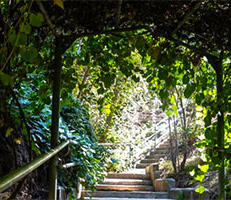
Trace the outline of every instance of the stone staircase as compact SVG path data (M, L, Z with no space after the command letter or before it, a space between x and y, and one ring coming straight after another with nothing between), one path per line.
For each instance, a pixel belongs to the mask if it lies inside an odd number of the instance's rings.
M112 200L117 199L124 200L128 199L130 200L141 199L148 200L150 199L169 200L169 192L155 191L154 180L152 179L159 179L161 172L159 171L159 167L158 163L160 159L165 157L168 152L169 148L169 143L170 142L166 141L157 148L148 152L144 158L140 160L140 161L136 166L136 168L130 171L122 173L108 173L106 178L102 184L96 184L96 192L86 191L82 191L82 196L86 199L90 199L89 196L93 196L92 200ZM150 166L152 166L153 174L148 172Z

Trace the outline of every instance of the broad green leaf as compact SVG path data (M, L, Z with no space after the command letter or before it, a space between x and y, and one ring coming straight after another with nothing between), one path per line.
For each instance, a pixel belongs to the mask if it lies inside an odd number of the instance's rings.
M170 99L170 103L173 104L175 103L175 96L173 94Z
M163 89L161 89L159 93L161 99L167 99L168 97L168 91Z
M206 175L201 174L203 175L198 175L193 178L196 180L202 182L204 180L205 176Z
M5 73L1 72L0 73L0 80L3 84L5 86L13 86L13 78L9 75Z
M19 33L19 38L17 43L17 47L18 45L22 45L25 46L27 43L27 35L23 33Z
M205 191L205 187L204 186L200 186L196 188L195 191L196 192L200 194L204 193Z
M186 87L185 92L184 90L184 94L185 98L188 98L192 95L196 88L196 85L194 84L188 84Z
M6 132L5 135L5 137L9 137L11 134L13 130L13 128L9 127Z
M11 30L9 33L9 37L8 35L10 43L14 46L16 42L17 36L16 32L14 31L16 30Z
M20 32L22 32L26 34L30 34L31 32L31 28L30 24L21 24L20 27Z
M168 76L168 72L165 70L161 68L158 73L158 75L159 79L164 80L166 80Z
M27 48L22 47L21 49L20 47L20 53L23 59L28 62L33 63L37 57L38 55L37 49L35 47L31 47Z
M41 13L33 14L34 13L31 14L29 20L30 18L30 24L35 27L40 27L42 24L44 20L43 15Z
M183 82L184 84L188 84L189 83L189 79L188 74L185 74L183 77Z
M172 116L172 112L171 111L168 111L166 112L167 116L170 116L168 117Z
M203 172L206 173L208 171L209 167L209 165L207 164L203 164L205 165L198 165L199 169Z
M154 59L158 59L160 52L160 48L158 47L154 47L156 48L153 48L152 52L152 56Z
M102 110L106 115L109 115L111 113L110 106L109 104L105 106Z
M64 5L63 0L54 0L54 4L58 6L63 9L64 9Z
M177 107L178 106L174 105L173 104L172 109L175 113L177 111Z

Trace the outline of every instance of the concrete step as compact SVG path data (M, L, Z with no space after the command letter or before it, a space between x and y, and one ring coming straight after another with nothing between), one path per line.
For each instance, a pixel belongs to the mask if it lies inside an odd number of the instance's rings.
M153 155L148 155L144 158L147 159L155 159L159 161L160 158L163 158L167 155L165 154L157 154Z
M145 168L151 165L153 163L140 163L136 165L136 168ZM158 170L159 170L159 165L157 162L154 166L156 167L153 169Z
M161 153L155 152L151 152L150 151L149 156L165 157L164 156L168 154L166 153Z
M157 153L163 154L161 153L165 154L169 152L169 149L167 148L165 149L160 149L152 150L151 153L156 153L159 154Z
M151 180L135 179L122 179L110 178L106 178L103 183L104 184L119 185L152 185L152 184Z
M105 197L107 198L101 197L94 197L92 198L86 197L83 199L88 200L140 200L141 198L115 198ZM159 199L160 198L156 199L155 197L155 200L176 200L177 199L168 199L164 198L164 199L163 198ZM153 198L143 198L141 199L144 200L153 200Z
M168 151L169 149L169 147L168 146L162 147L159 146L159 147L151 151L159 150L162 151Z
M141 163L158 163L159 161L159 159L144 159L139 162Z
M111 197L116 198L114 197L129 198L148 198L161 199L168 198L168 193L166 192L162 192L144 191L99 191L93 192L87 191L83 191L82 194L83 197L88 197L90 195L94 196L92 197ZM110 198L106 198L108 199Z
M107 184L97 184L96 187L97 190L115 191L153 191L153 186L147 185L119 185L109 184L111 185Z
M136 165L136 168L144 168L148 167L151 163L140 163Z
M150 175L148 174L143 174L127 173L108 173L107 176L107 178L111 178L124 179L143 179L150 180Z
M159 146L160 147L169 147L171 145L168 143L164 143Z

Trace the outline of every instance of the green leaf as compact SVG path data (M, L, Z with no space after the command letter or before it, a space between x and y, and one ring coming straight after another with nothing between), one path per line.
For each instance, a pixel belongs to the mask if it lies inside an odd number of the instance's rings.
M201 101L202 102L204 98L204 94L202 93L196 95L196 99L195 99L197 104L200 105L201 105Z
M205 165L198 165L199 169L203 172L206 173L208 171L209 167L209 165L207 164L203 164Z
M56 5L63 9L64 9L64 5L63 0L54 0L54 5Z
M105 106L102 110L106 115L109 115L111 112L110 107L112 106L109 104Z
M22 32L26 34L30 34L31 32L31 28L30 24L21 24L20 27L20 32Z
M167 99L168 97L168 91L163 89L161 89L159 93L161 99Z
M154 47L156 48L153 48L152 52L152 56L154 59L158 59L160 52L160 48L158 47Z
M201 174L203 175L198 175L193 178L196 180L202 182L204 180L205 176L206 175Z
M5 137L9 137L11 134L13 130L13 128L9 127L6 132L5 135Z
M184 96L187 98L188 98L192 95L196 88L196 85L194 84L191 84L187 85L187 86L184 92Z
M31 25L35 27L40 27L42 24L44 20L43 15L41 13L33 14L33 12L30 16L29 20Z
M189 79L188 74L186 74L183 76L183 80L182 80L184 84L188 84L189 83Z
M132 80L136 81L134 82L139 82L140 80L140 78L134 75L130 78L132 78Z
M21 49L20 47L20 53L23 59L28 62L33 63L37 57L38 55L37 49L35 47L31 47L27 48L22 47Z
M5 86L13 86L13 78L9 75L5 73L1 72L0 73L0 80L3 84Z
M23 33L19 33L19 38L17 43L17 47L18 45L22 45L25 46L27 43L27 35Z
M178 106L174 105L173 104L172 109L175 113L177 111L177 107Z
M14 31L16 30L11 30L9 33L9 37L8 35L10 43L14 46L16 42L17 36L16 32Z
M168 117L172 116L172 112L171 111L168 111L166 112L167 116L170 116Z
M165 70L161 68L158 73L158 75L159 79L164 80L166 80L168 76L168 72Z
M200 194L204 193L205 191L205 187L204 186L200 186L196 188L195 191L196 192Z
M173 94L170 99L170 103L173 104L175 103L175 96Z

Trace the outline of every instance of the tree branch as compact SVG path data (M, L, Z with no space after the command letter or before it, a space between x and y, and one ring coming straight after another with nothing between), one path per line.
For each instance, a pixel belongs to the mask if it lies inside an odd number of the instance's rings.
M15 92L12 90L11 90L13 98L15 101L19 109L20 116L22 120L25 125L27 133L29 137L29 142L28 140L29 148L29 159L31 162L32 158L32 145L31 147L32 139L32 135L31 135L29 126L28 126L25 114L17 97L16 96Z
M47 22L47 23L50 27L54 35L56 35L55 25L52 23L43 5L41 1L40 0L36 0L36 2L39 8L43 14Z
M181 22L180 22L176 28L172 33L171 35L175 35L178 30L182 27L189 18L200 6L202 2L202 0L200 0L192 9L190 12L188 12Z

